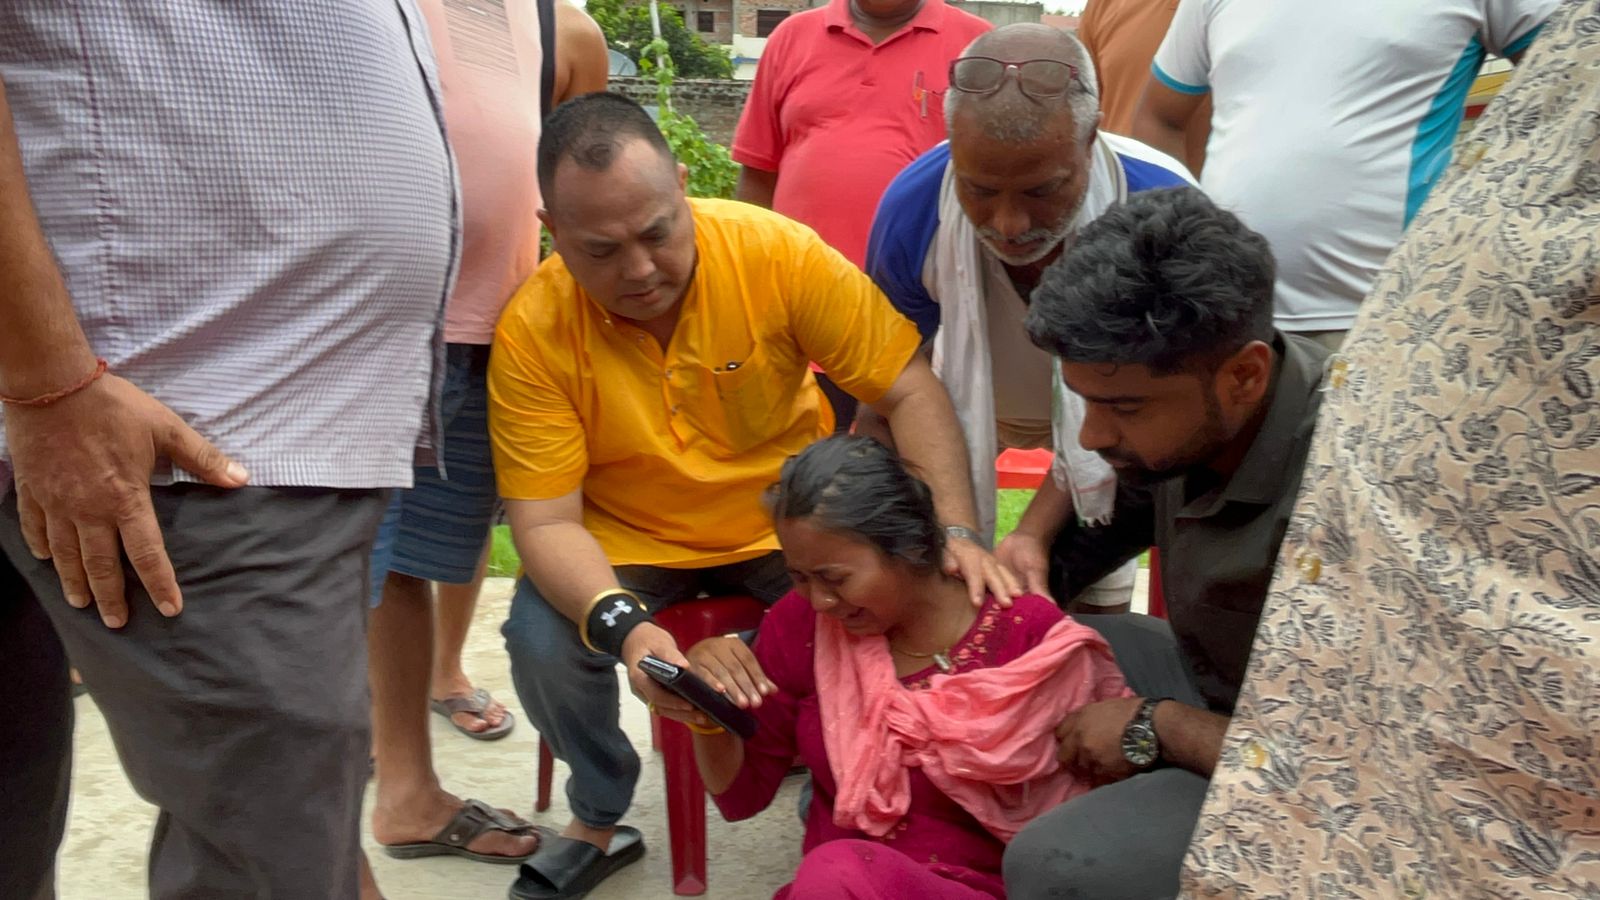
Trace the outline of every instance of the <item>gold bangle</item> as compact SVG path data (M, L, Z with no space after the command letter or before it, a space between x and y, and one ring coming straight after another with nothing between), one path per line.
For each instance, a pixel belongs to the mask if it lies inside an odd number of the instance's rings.
M709 728L698 726L690 723L684 722L685 727L695 734L705 736L712 736L726 733L726 729L720 726L713 726Z
M588 632L588 622L593 611L605 597L621 594L630 598L639 605L642 610L648 612L648 608L635 592L619 586L605 588L599 592L585 605L583 613L578 620L581 642L586 648L595 653L600 654L604 652L592 645Z

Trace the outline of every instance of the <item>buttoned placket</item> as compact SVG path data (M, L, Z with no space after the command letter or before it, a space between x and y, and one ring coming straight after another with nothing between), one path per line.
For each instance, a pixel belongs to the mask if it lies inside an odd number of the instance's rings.
M910 37L913 32L923 29L937 34L937 29L911 23L879 43L875 43L855 23L851 22L839 30L844 36L866 46L868 53L857 66L860 87L869 88L878 88L874 61L879 53L894 44Z
M681 392L681 366L674 365L669 358L670 348L664 348L650 335L637 327L619 322L607 315L603 321L637 349L651 364L653 369L661 373L661 402L666 415L668 430L680 452L685 449L687 443L681 424L682 394L674 396L674 376L679 380Z

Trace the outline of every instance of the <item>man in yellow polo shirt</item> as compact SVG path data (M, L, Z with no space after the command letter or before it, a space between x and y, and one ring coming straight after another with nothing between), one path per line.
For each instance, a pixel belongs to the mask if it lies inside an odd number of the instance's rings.
M630 100L602 92L560 106L544 125L538 160L544 212L557 252L514 297L499 324L488 378L497 476L524 568L504 630L520 701L543 737L573 770L567 791L574 817L563 838L547 838L512 890L513 897L559 897L580 893L644 852L638 830L618 825L630 803L640 761L619 726L615 662L625 661L634 690L658 706L688 706L658 690L636 667L646 654L682 664L679 648L646 612L705 592L743 592L771 604L791 587L762 497L786 458L832 430L831 414L806 364L815 359L845 389L886 416L902 453L929 483L951 538L946 566L966 579L977 602L987 590L1010 599L1018 585L974 539L975 515L964 444L949 398L920 354L918 333L856 267L807 228L754 205L685 198L684 175L648 114Z

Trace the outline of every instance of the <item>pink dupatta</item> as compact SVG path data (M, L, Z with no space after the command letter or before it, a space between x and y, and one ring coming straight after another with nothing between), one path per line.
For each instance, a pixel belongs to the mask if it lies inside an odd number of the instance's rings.
M1000 840L1007 841L1035 817L1090 788L1058 764L1055 728L1067 714L1089 703L1130 694L1105 640L1094 630L1066 618L1054 625L1039 644L1005 665L933 677L927 690L910 690L899 681L885 637L852 637L833 617L817 616L815 658L816 682L825 744L838 788L834 806L834 823L881 838L907 813L911 802L909 768L920 767L936 787L959 804Z

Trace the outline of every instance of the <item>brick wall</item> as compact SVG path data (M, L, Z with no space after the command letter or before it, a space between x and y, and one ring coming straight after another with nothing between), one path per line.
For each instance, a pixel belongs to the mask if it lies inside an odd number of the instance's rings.
M812 8L814 4L809 0L740 0L735 6L735 16L734 33L752 37L760 36L757 28L758 10L782 10L791 12L797 12Z
M986 19L997 27L1018 23L1040 23L1044 12L1042 4L1033 0L946 0L950 5Z
M734 17L732 0L711 0L700 4L700 9L713 13L715 27L713 33L701 35L708 41L723 45L732 43Z
M712 140L725 146L730 145L742 109L751 87L751 82L734 80L710 79L680 79L673 86L674 107L693 117ZM654 82L644 79L613 76L609 82L610 89L620 92L647 106L656 104L656 87Z
M687 28L709 43L725 45L732 43L734 17L733 0L679 0L673 3L682 16ZM698 15L703 12L712 14L714 27L710 32L699 31Z

